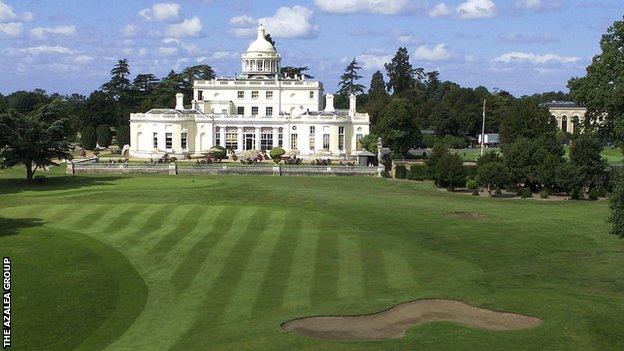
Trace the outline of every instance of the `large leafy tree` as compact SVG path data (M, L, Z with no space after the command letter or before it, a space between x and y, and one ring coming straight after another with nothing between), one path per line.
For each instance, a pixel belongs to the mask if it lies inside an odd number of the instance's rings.
M586 132L579 135L573 142L570 149L570 161L577 166L583 176L585 184L588 185L597 180L598 176L603 175L607 165L601 154L604 148L600 139L594 133Z
M382 138L383 143L396 153L400 154L404 154L418 142L421 140L421 134L412 108L407 100L403 99L393 99L383 111L380 120L375 127L374 133L378 135Z
M390 63L386 63L385 66L389 79L388 87L395 93L399 93L415 87L418 70L414 69L410 62L409 53L405 47L400 47L392 59Z
M130 69L129 64L127 59L121 59L117 63L110 72L110 81L102 85L101 90L108 94L116 100L123 99L125 94L129 92L131 86L130 81L128 77L130 74Z
M55 100L51 103L40 108L27 116L13 110L0 115L0 138L4 139L3 146L0 150L0 158L2 162L2 167L10 167L18 165L24 165L26 169L26 180L32 181L34 173L41 167L56 165L56 160L70 158L69 146L72 136L70 132L69 119L64 116L59 101Z
M355 57L347 66L343 74L340 78L339 85L339 91L338 93L343 95L348 96L352 94L359 95L364 92L364 86L356 82L364 78L358 73L362 69L359 65Z
M588 121L595 121L606 116L605 122L601 129L609 136L620 145L624 145L624 98L624 50L624 21L615 21L603 36L600 42L601 53L594 57L591 64L587 68L585 77L571 79L568 84L570 93L574 100L582 104L588 108Z
M624 171L620 170L615 172L613 181L614 183L613 191L610 197L610 207L612 211L610 218L612 224L612 228L611 233L620 237L620 238L624 238Z
M528 99L522 99L514 102L508 111L508 116L501 121L500 137L503 148L521 138L535 139L547 133L556 134L558 129L555 121L546 108L540 107L534 100Z
M369 99L370 101L380 99L386 98L388 95L386 82L384 81L384 77L381 71L376 71L372 76L370 86L368 91Z

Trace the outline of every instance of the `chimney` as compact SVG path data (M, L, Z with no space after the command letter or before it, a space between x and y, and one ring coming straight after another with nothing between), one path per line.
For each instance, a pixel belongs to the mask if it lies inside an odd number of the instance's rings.
M327 112L335 112L334 105L334 95L330 94L327 94L325 98L325 107L324 111Z
M177 93L176 96L176 104L175 109L178 110L183 110L184 108L184 95L181 93Z
M350 116L354 116L356 113L356 105L357 99L356 95L352 94L350 94L349 99L350 100L349 107L349 114Z

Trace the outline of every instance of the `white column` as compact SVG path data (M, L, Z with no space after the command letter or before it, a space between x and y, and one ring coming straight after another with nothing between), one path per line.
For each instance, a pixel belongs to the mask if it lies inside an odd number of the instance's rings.
M244 144L243 146L244 141L243 134L243 129L242 127L238 127L237 130L237 149L236 151L237 153L242 151L243 149L244 151Z
M256 127L255 130L255 145L254 149L259 150L260 150L260 134L261 130L260 127Z

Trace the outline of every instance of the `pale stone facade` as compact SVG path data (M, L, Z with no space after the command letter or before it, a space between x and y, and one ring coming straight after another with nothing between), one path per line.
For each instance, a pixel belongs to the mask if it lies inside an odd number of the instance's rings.
M131 137L130 154L137 157L152 157L156 154L185 155L199 155L216 145L222 146L234 153L250 150L269 150L277 145L307 158L314 157L348 158L357 155L361 148L358 141L369 133L369 115L356 112L356 96L350 96L350 108L346 110L335 110L333 104L333 95L329 94L323 99L323 84L317 81L312 81L300 76L285 77L280 74L281 58L275 49L265 38L265 28L260 24L257 38L242 57L242 74L235 78L219 78L208 81L194 81L194 94L190 109L184 108L183 94L178 94L175 109L156 109L143 113L131 114Z
M556 119L558 127L561 130L570 133L574 133L575 125L580 126L584 121L587 113L587 109L572 102L553 102L545 104L552 116Z

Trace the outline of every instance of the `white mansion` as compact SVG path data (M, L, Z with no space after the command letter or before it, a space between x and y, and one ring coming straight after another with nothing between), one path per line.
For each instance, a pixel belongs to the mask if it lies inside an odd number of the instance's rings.
M234 78L219 78L212 80L199 80L194 82L194 94L190 109L184 108L183 94L176 94L176 109L154 109L144 113L135 113L130 116L131 139L130 154L136 157L148 158L167 153L171 155L200 155L217 144L235 153L247 150L268 150L277 146L306 158L317 157L345 158L355 156L361 148L358 141L369 133L369 115L356 112L356 96L350 96L350 108L346 110L333 109L333 95L327 94L323 100L323 86L321 82L308 80L303 76L287 77L280 74L280 57L273 45L265 39L265 28L260 24L257 37L242 56L242 74Z

